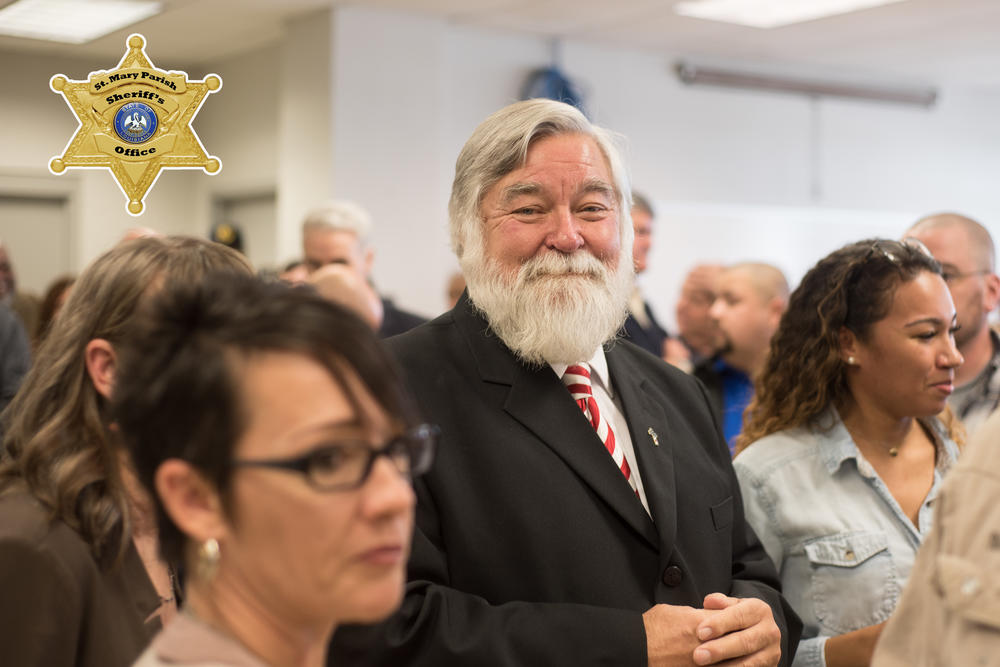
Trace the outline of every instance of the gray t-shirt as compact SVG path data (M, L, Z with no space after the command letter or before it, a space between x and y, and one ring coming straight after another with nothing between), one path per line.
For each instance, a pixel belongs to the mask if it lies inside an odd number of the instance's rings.
M969 436L975 432L996 408L1000 400L1000 363L1000 336L991 329L990 334L993 347L993 355L989 362L976 378L955 390L948 400L949 405L962 422Z

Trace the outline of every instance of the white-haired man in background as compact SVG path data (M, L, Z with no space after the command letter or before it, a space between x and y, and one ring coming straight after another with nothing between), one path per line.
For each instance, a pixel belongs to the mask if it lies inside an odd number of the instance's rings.
M342 264L357 272L373 294L375 289L371 284L371 272L374 259L374 251L369 242L372 223L368 212L356 203L343 200L334 200L312 210L306 216L302 226L303 250L303 260L309 275L330 264ZM391 299L379 296L375 315L378 322L377 335L384 338L402 333L424 322L425 318L397 308ZM371 301L370 294L366 293L359 296L362 301Z

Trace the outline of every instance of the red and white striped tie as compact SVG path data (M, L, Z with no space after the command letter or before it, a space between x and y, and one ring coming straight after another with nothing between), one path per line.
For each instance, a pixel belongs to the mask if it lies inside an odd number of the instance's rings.
M632 489L638 493L628 462L625 458L621 447L616 446L615 435L610 425L601 413L592 391L590 370L587 364L576 364L568 367L562 378L571 395L593 427L617 466L625 477Z

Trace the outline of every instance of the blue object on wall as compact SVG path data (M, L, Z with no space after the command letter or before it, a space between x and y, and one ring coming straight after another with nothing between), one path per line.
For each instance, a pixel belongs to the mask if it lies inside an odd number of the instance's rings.
M582 96L575 84L556 67L553 66L536 70L529 75L522 91L522 99L543 98L564 102L584 111Z

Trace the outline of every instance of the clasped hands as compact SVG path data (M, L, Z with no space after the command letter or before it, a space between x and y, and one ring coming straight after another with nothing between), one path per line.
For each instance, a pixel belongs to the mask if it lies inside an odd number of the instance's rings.
M780 642L781 635L769 605L757 598L733 598L717 592L706 596L703 609L663 604L656 605L643 614L648 650L648 664L652 667L662 667L717 665L723 667L773 667L778 664L781 654Z

